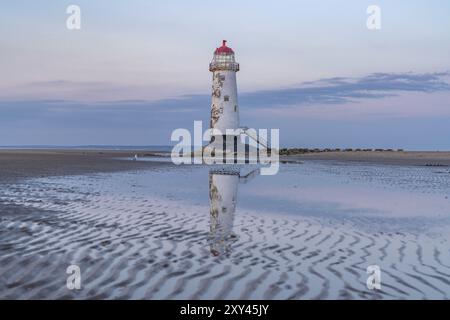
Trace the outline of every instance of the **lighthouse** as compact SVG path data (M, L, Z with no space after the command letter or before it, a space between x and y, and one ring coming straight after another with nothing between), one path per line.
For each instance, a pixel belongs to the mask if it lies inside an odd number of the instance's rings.
M217 48L214 53L213 58L208 69L212 72L212 93L211 118L210 127L213 129L219 129L225 136L227 128L235 130L239 128L239 115L237 91L236 72L239 71L239 65L235 60L235 55L233 50L226 45L227 40L223 40L221 47Z
M217 149L224 153L235 152L238 141L239 133L239 109L237 91L236 73L239 71L239 65L235 59L235 53L231 48L227 46L227 41L223 40L222 45L215 50L209 69L212 73L212 94L211 109L210 128L213 129L212 134L210 146L214 153Z

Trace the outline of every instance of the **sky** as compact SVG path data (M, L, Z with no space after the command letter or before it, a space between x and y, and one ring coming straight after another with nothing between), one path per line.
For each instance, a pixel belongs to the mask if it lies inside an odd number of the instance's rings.
M450 150L450 2L445 0L379 0L269 1L259 0L212 2L202 1L94 0L0 0L0 146L21 145L170 145L171 132L178 128L193 129L194 120L202 120L206 129L209 122L211 90L211 74L207 68L214 50L224 38L234 50L241 69L237 76L241 125L255 128L280 128L280 144L285 147L396 148L415 150ZM81 8L81 30L68 30L66 8L73 3ZM381 10L381 30L369 30L366 25L369 5L378 5Z

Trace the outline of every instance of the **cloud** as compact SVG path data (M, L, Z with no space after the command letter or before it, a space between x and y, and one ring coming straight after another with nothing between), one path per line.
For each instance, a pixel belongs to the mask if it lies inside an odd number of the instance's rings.
M351 78L339 77L322 79L317 81L304 83L298 86L293 88L270 90L241 94L241 105L256 107L287 106L291 106L322 104L342 104L355 101L359 99L379 99L387 97L395 96L403 92L425 92L450 91L450 85L442 79L450 75L450 71L441 73L416 74L410 73L376 73L357 78Z
M286 107L295 106L338 105L365 99L379 99L395 96L405 92L423 92L428 93L450 91L450 85L444 80L449 76L450 72L416 74L414 73L376 73L360 77L342 77L326 78L301 84L296 87L240 93L239 97L241 110L268 109L279 106ZM182 119L176 119L173 114L183 114L186 119L207 119L209 113L210 95L187 95L174 98L150 101L141 99L120 99L108 101L97 101L91 102L59 99L17 101L13 100L0 101L1 120L28 119L43 120L48 119L72 122L76 119L82 119L86 122L98 121L104 123L113 122L128 123L146 121L178 122ZM32 86L48 87L63 90L67 88L85 88L106 90L107 83L82 83L60 80L28 84ZM120 86L110 86L111 90L119 90Z
M443 72L416 74L418 73L375 73L360 77L336 77L301 83L296 87L257 91L240 93L239 98L241 108L270 108L276 106L299 106L306 105L343 104L363 99L378 99L395 96L405 92L423 92L428 93L450 91L450 85L444 80L450 76L450 72ZM96 101L92 102L86 101L78 102L73 98L66 101L59 98L55 100L0 101L0 105L3 111L6 105L25 104L29 105L33 103L39 106L46 104L53 107L57 105L69 108L76 106L89 105L91 111L111 111L115 108L130 111L138 111L145 108L151 112L174 112L203 111L209 108L210 100L210 94L184 95L178 97L158 100L132 99L119 99L108 101ZM38 82L26 84L30 87L46 88L63 91L76 91L85 97L94 91L113 92L115 96L120 95L120 90L127 91L127 96L131 87L102 82L76 82L61 80Z
M450 76L450 72L420 74L410 73L376 73L357 78L343 77L326 78L310 82L302 83L296 87L240 93L239 98L241 108L256 108L261 109L282 106L322 105L327 104L333 105L349 103L364 99L379 99L396 96L405 92L421 92L428 93L450 91L450 86L444 78ZM133 106L142 105L159 110L163 112L176 111L182 112L188 110L204 110L210 103L210 95L187 95L177 98L154 101L144 101L124 102Z
M161 135L165 142L173 129L192 126L193 120L209 121L210 103L211 96L207 94L181 96L174 98L151 101L143 99L119 99L107 101L80 101L67 99L7 100L0 100L0 132L3 136L2 144L10 144L12 139L22 135L22 140L16 140L25 143L38 136L41 143L48 143L57 136L63 141L70 139L76 143L84 143L99 135L98 141L124 141L140 139L147 139L147 134L151 131L154 136ZM375 101L383 98L397 96L402 101L418 94L437 93L429 96L435 97L434 102L440 108L446 108L449 102L440 95L448 95L450 87L446 80L449 76L450 72L420 74L408 73L377 73L359 77L341 77L329 78L303 83L295 87L242 93L239 95L243 124L255 126L274 125L280 127L298 128L298 124L292 124L294 118L299 121L307 116L306 112L326 113L328 122L338 122L343 120L331 112L337 106L342 107L334 110L341 112L350 106L375 122L374 111L386 112L392 108L392 99L387 103ZM426 100L417 101L412 98L406 103L398 103L406 116L415 109L423 110L424 114L430 113ZM40 85L52 87L73 87L73 83L62 81L55 81ZM303 112L301 117L293 116L299 112ZM348 116L348 112L344 113L344 121ZM369 108L359 108L363 106L373 105ZM90 83L90 87L96 87L94 83ZM324 111L324 105L329 109Z

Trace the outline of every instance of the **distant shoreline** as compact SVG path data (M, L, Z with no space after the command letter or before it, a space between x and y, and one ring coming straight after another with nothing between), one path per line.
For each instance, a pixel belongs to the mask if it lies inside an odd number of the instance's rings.
M139 146L101 145L91 145L69 146L35 145L1 146L0 144L0 151L3 150L74 150L78 151L83 150L99 151L97 150L118 151L131 151L135 150L142 151L147 151L168 152L174 147L170 146L161 145L159 146L155 145L145 146Z
M450 166L450 151L328 151L326 152L313 152L300 154L286 155L280 155L280 160L325 160L343 162L356 162L380 164L399 165L406 165L429 166L437 167L444 166Z

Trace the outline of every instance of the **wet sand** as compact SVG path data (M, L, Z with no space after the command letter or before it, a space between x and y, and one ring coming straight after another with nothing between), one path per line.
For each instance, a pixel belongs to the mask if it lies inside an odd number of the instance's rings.
M154 154L153 152L145 152L141 150L113 151L115 150L10 150L4 149L0 151L0 182L37 177L56 176L83 174L89 174L105 172L115 172L119 171L147 169L159 166L167 166L167 163L147 162L132 162L118 159L132 158L136 154L139 156L150 156Z
M297 216L262 208L258 209L244 208L236 213L223 211L227 231L225 236L212 227L214 221L208 207L196 200L186 202L174 192L183 190L183 184L171 178L181 176L195 188L190 167L177 167L162 163L117 160L110 157L130 157L130 152L47 152L1 151L0 156L0 298L7 299L431 299L448 299L450 294L450 246L448 240L448 217L439 215L428 225L412 217L398 220L367 216L323 218L313 214ZM363 167L355 175L356 179L378 179L389 186L400 179L406 188L443 195L448 191L446 176L450 172L418 171L411 175L407 167L405 173L386 182L385 169L374 170ZM382 291L372 291L366 288L366 267L377 263L382 269ZM79 265L82 272L82 290L69 291L66 287L66 267L71 264ZM345 177L344 185L349 183L349 171L326 166L304 168L304 177L315 176L319 170ZM225 254L212 254L217 245L227 248ZM172 183L175 191L165 191ZM335 213L333 207L323 212ZM305 189L299 188L296 197ZM253 189L250 184L246 196ZM209 179L205 176L205 188ZM407 225L418 226L417 230ZM405 181L410 175L414 179Z

